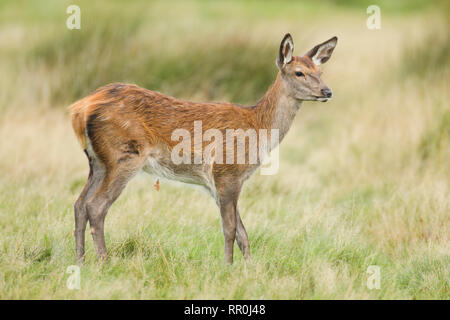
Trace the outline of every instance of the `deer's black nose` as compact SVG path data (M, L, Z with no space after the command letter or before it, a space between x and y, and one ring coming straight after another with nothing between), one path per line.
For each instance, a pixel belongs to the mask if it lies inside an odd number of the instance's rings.
M329 88L325 88L321 90L322 93L325 97L330 98L332 97L332 92Z

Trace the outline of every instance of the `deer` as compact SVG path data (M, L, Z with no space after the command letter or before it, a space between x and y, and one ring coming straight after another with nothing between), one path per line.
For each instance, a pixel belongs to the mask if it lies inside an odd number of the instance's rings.
M86 184L74 205L76 260L83 264L85 257L85 232L88 220L97 258L101 262L108 259L104 233L104 222L109 209L130 181L138 172L143 171L164 178L201 186L213 197L219 209L224 240L224 261L232 265L235 240L246 261L250 259L250 246L247 233L238 210L238 200L244 183L260 165L261 161L252 164L223 163L218 155L212 162L199 164L173 163L171 153L178 142L172 139L172 132L180 127L193 133L195 121L201 121L203 133L210 128L222 132L230 128L278 130L278 140L268 145L268 153L281 142L287 133L303 101L329 101L332 97L332 90L322 82L320 65L328 61L337 43L337 36L315 46L302 56L293 56L294 44L289 32L282 39L276 61L278 71L275 80L261 99L253 107L229 103L209 103L185 101L131 84L113 83L100 88L70 106L73 130L88 160L89 172ZM194 144L190 152L194 154Z

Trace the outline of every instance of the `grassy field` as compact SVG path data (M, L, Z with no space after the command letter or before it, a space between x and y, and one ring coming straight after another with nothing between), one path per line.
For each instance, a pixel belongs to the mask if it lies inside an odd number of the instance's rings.
M66 8L72 1L0 1L0 299L144 299L450 299L450 120L448 8L430 1L380 1L382 30L368 30L366 8L373 1L349 1L338 7L338 1L240 2L175 2L75 1L81 8L81 30L66 29ZM102 265L96 262L91 236L87 234L86 264L81 267L81 290L68 290L66 268L75 263L73 205L87 178L88 165L72 131L66 106L102 85L113 81L130 82L188 100L223 101L251 104L259 99L276 76L275 58L281 38L287 31L293 35L297 56L336 34L340 40L332 58L324 67L324 81L333 89L334 99L327 103L304 103L288 135L280 147L280 171L274 176L255 175L247 183L238 205L252 246L253 262L245 263L236 245L234 265L223 264L223 239L218 210L208 195L196 189L162 180L159 193L153 187L155 178L142 174L132 181L107 215L105 230L111 261ZM381 267L381 289L369 290L366 284L370 264Z

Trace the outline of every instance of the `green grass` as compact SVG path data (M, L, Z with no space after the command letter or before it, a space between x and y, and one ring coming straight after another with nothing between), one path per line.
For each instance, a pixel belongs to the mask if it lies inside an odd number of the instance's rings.
M450 280L449 222L450 136L448 76L449 64L448 42L442 30L446 30L445 11L425 1L381 1L382 29L374 32L365 27L367 2L340 2L288 1L166 2L78 1L82 11L82 30L69 31L65 27L67 1L1 1L0 6L0 214L0 299L141 299L449 299ZM81 290L68 290L66 268L75 263L73 205L88 175L88 164L73 135L66 106L110 81L130 82L188 100L230 101L245 104L255 104L276 76L275 59L281 37L288 31L293 35L296 55L337 34L340 40L332 58L324 67L324 81L333 89L334 99L326 104L305 103L280 149L280 171L274 176L255 175L247 183L238 205L248 232L253 259L246 264L236 245L234 265L223 264L223 239L218 209L209 195L196 189L162 181L159 193L153 189L154 179L143 174L134 179L108 213L105 229L110 259L105 265L96 262L91 236L86 233L86 262L81 268ZM366 285L368 266L377 264L381 271L381 289L369 290Z

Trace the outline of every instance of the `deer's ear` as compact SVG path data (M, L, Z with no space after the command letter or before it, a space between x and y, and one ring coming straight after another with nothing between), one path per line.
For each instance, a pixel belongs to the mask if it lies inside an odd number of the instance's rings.
M317 65L320 65L328 61L337 43L337 37L334 37L316 46L305 54L305 56L307 56L311 58L313 62Z
M291 62L293 57L293 52L294 46L292 38L290 34L288 34L290 33L286 34L281 42L278 56L276 62L277 65L279 69L281 69L287 64Z

